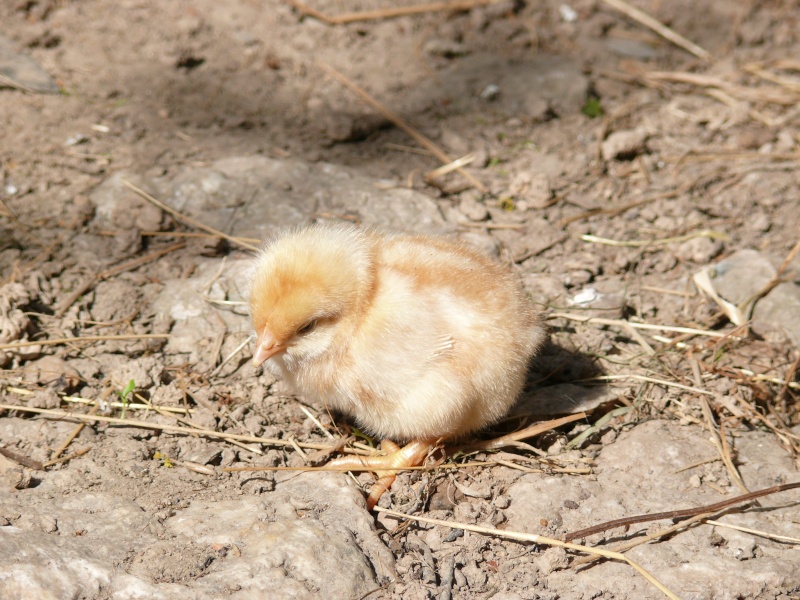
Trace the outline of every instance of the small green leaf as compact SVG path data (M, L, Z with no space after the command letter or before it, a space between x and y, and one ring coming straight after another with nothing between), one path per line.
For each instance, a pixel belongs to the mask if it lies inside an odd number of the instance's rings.
M503 210L507 212L514 211L516 207L514 202L511 197L504 197L499 200L499 207Z
M603 115L604 111L598 98L593 96L588 98L586 102L581 109L581 112L586 116L590 118L597 118Z
M134 380L132 378L122 391L115 390L115 394L120 398L120 402L123 404L122 413L122 418L125 418L127 406L130 401L130 397L135 389L136 385Z

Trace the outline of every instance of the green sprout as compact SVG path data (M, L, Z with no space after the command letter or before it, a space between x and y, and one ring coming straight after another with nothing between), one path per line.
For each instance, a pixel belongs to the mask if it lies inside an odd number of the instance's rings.
M122 391L115 391L116 395L119 397L120 401L123 405L122 412L122 419L125 419L126 411L127 407L130 402L133 392L135 388L135 382L132 378Z
M586 116L593 119L601 116L605 113L599 100L597 97L591 96L593 97L589 97L581 109L581 112Z
M515 211L516 206L514 200L510 197L504 197L499 200L498 204L501 209L507 212Z

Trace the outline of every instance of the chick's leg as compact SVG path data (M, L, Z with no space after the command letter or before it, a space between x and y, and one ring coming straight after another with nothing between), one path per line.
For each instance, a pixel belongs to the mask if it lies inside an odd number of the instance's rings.
M329 462L328 466L338 468L349 467L355 470L368 470L376 472L378 479L371 489L366 501L369 511L375 506L380 498L390 487L394 481L399 470L420 465L424 462L435 442L428 440L415 440L401 448L392 441L384 440L381 445L382 449L388 453L384 456L350 456L339 458Z

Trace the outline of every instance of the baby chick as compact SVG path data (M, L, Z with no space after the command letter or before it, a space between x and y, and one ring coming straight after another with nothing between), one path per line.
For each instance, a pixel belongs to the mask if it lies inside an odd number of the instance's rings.
M386 233L340 224L317 224L286 232L267 244L257 257L250 292L250 311L258 340L253 363L264 364L303 395L317 398L331 408L353 416L362 429L385 440L388 457L345 457L330 463L337 467L365 467L383 474L368 498L370 509L391 483L396 469L422 464L432 446L444 439L456 438L496 421L509 410L523 386L529 361L545 338L545 329L518 281L503 267L472 248L446 238ZM401 450L393 441L411 442Z

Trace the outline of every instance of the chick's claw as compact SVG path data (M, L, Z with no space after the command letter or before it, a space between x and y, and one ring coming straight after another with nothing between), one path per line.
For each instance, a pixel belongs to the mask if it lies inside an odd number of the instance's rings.
M388 491L395 479L398 471L412 467L421 466L431 452L436 446L436 442L429 440L415 440L401 448L391 440L384 440L380 447L388 454L381 456L352 456L342 457L329 462L328 466L338 469L345 468L351 468L355 470L367 470L374 471L379 478L372 487L366 500L368 510L372 510L380 499L384 492Z

